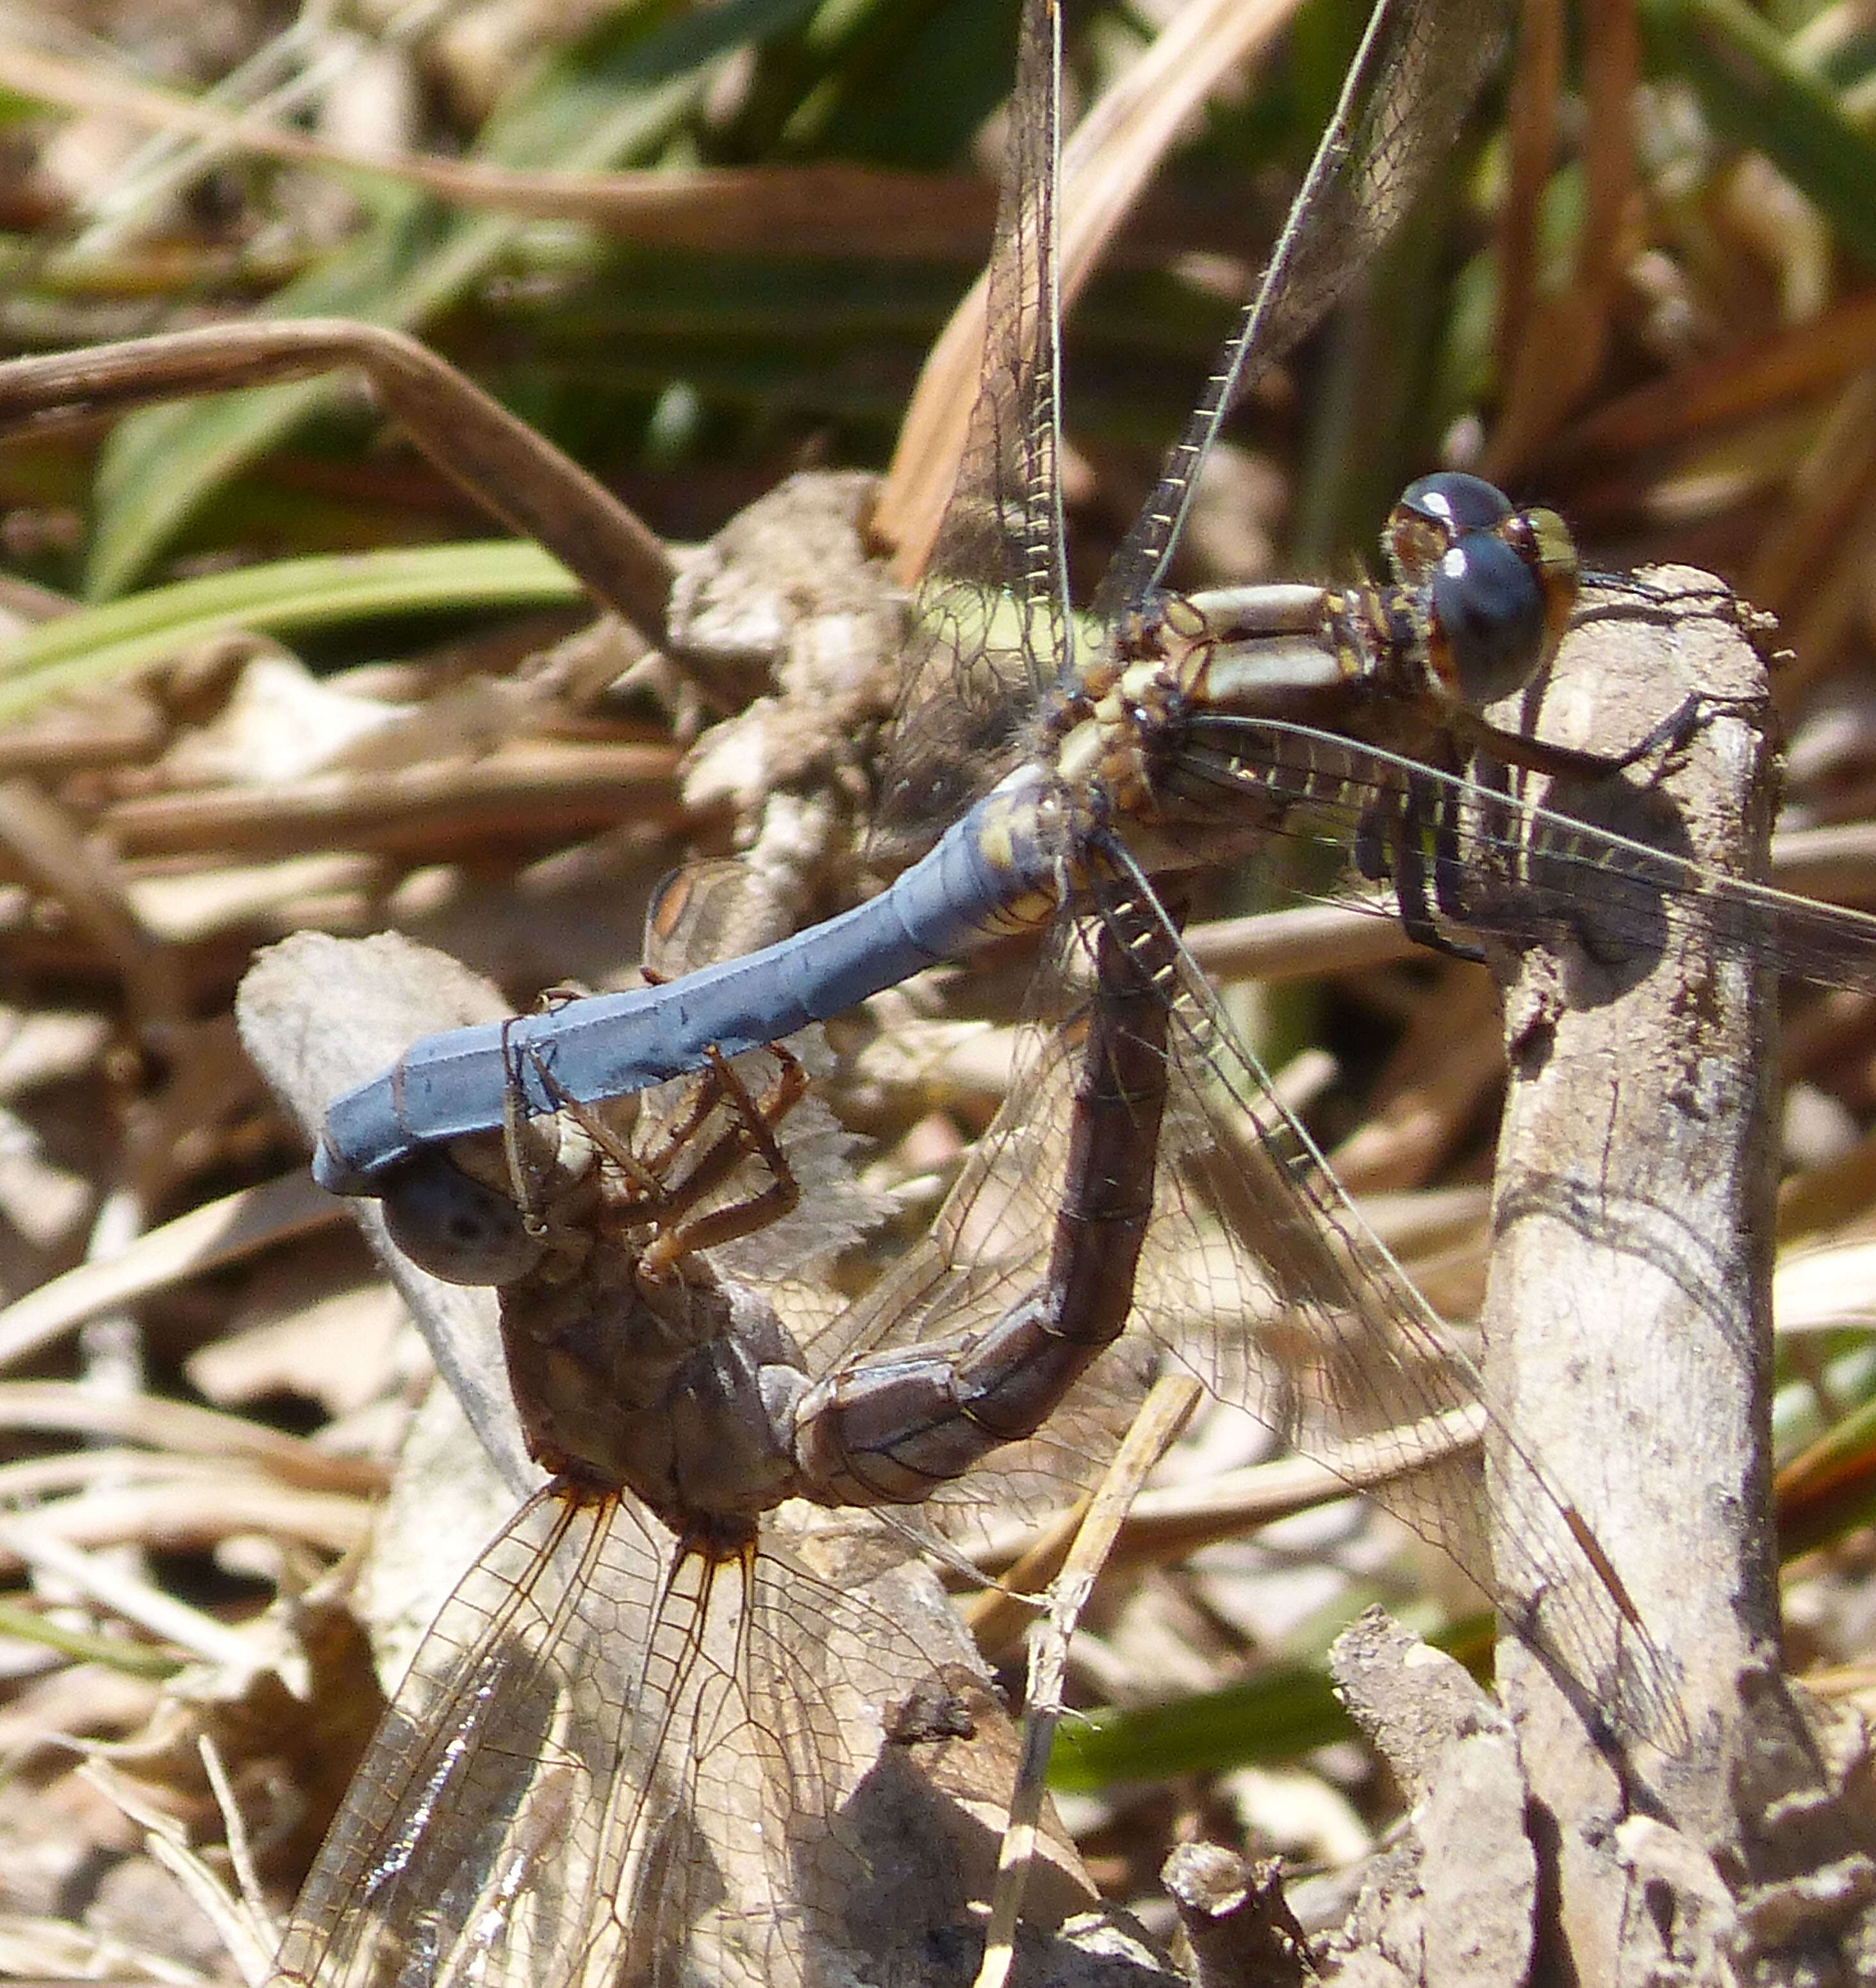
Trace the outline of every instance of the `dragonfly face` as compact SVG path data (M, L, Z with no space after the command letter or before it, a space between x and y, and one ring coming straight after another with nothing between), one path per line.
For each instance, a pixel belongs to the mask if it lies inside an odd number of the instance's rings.
M383 1198L387 1227L398 1248L414 1263L445 1282L470 1286L506 1284L530 1273L541 1261L544 1247L511 1193L487 1180L469 1141L423 1151L394 1172Z
M1226 711L1317 724L1327 733L1382 738L1408 749L1415 712L1424 721L1430 756L1459 766L1466 756L1463 740L1449 740L1442 755L1437 734L1481 720L1486 707L1530 686L1554 656L1577 599L1579 564L1567 525L1549 509L1516 508L1496 488L1473 475L1446 472L1412 483L1392 509L1381 539L1394 585L1345 589L1254 587L1161 597L1125 624L1117 637L1122 652L1202 654L1206 665L1180 684L1181 714ZM1284 707L1283 700L1315 689L1324 693L1315 713ZM1273 643L1280 634L1292 638L1287 654Z
M1579 567L1568 528L1554 511L1515 509L1498 489L1476 477L1445 472L1412 483L1395 505L1383 532L1383 546L1398 581L1409 589L1424 589L1425 652L1431 681L1467 712L1480 715L1486 706L1527 688L1554 655L1574 610Z

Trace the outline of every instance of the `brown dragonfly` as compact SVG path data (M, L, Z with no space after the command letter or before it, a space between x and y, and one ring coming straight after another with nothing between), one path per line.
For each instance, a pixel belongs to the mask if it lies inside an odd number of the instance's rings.
M861 1965L904 1972L920 1939L970 1938L970 1929L909 1923L905 1897L880 1888L879 1844L868 1838L882 1740L951 1719L982 1684L864 1588L833 1585L779 1506L793 1499L831 1507L914 1502L1034 1427L1125 1324L1130 1265L1152 1208L1152 1125L1128 1089L1162 1061L1165 1013L1141 959L1132 999L1102 996L1075 1035L1078 1080L1052 1140L1068 1157L1052 1251L1064 1273L1057 1303L1022 1304L974 1341L852 1354L830 1371L821 1347L833 1308L791 1270L855 1236L874 1210L845 1176L846 1136L815 1099L794 1053L755 1053L609 1109L519 1122L481 1154L489 1226L477 1238L457 1230L431 1269L481 1281L498 1268L505 1366L528 1451L554 1477L515 1515L457 1587L419 1648L292 1918L277 1975L288 1982L798 1982ZM843 1547L846 1569L890 1567L913 1549L905 1536L858 1514ZM653 970L682 964L680 919L650 949ZM1091 1304L1091 1279L1121 1292Z

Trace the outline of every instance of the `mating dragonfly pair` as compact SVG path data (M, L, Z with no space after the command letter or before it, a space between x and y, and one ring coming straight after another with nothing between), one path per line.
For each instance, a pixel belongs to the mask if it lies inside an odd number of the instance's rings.
M1837 984L1876 988L1876 925L1584 827L1468 777L1480 760L1547 773L1614 774L1682 735L1696 708L1608 758L1564 751L1490 722L1486 708L1541 672L1571 613L1577 577L1561 526L1463 476L1414 485L1388 525L1389 584L1164 593L1160 583L1205 451L1233 397L1311 326L1409 204L1490 57L1493 8L1384 0L1265 282L1094 606L1103 641L1077 659L1060 536L1054 234L1057 25L1049 0L1027 4L983 386L965 466L935 552L884 808L894 830L965 810L889 891L825 926L656 986L427 1040L331 1109L315 1170L336 1190L379 1195L405 1249L440 1275L501 1286L509 1368L535 1454L559 1476L478 1562L425 1646L302 1902L280 1963L291 1980L677 1978L683 1941L716 1978L797 1979L814 1972L816 1885L864 1878L864 1852L842 1831L836 1699L864 1697L917 1655L765 1549L765 1514L791 1496L835 1506L917 1505L993 1481L995 1498L1050 1497L1103 1445L1157 1360L1179 1359L1301 1448L1332 1459L1344 1434L1423 1428L1482 1398L1477 1378L1277 1098L1178 939L1179 880L1300 834L1326 840L1395 888L1409 930L1438 945L1582 929L1600 953L1658 944L1663 922L1692 925L1726 948ZM997 934L1053 927L1066 1017L1038 1043L928 1234L869 1296L810 1336L707 1255L816 1189L790 1159L798 1078L767 1046ZM1525 1564L1482 1565L1465 1487L1438 1473L1387 1485L1380 1498L1499 1591L1544 1597L1528 1634L1618 1725L1671 1743L1677 1716L1671 1672L1559 1487L1499 1417L1500 1547ZM633 1143L596 1107L696 1070L704 1072ZM722 1882L724 1837L768 1844L774 1874L752 1898ZM769 1054L754 1079L729 1059Z

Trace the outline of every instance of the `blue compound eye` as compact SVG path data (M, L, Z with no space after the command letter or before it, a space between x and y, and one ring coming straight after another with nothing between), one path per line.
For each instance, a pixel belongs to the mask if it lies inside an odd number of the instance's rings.
M1398 506L1433 522L1445 523L1454 539L1471 531L1493 531L1513 516L1513 505L1500 490L1481 478L1461 472L1447 471L1420 478L1406 488Z
M1469 709L1476 710L1523 688L1532 678L1544 657L1547 639L1547 603L1543 587L1527 562L1500 538L1476 532L1451 548L1440 561L1430 583L1433 664L1439 677Z
M1469 532L1503 532L1517 516L1503 494L1480 478L1459 472L1442 472L1411 483L1393 507L1382 535L1383 551L1398 582L1411 586L1426 585L1443 556Z

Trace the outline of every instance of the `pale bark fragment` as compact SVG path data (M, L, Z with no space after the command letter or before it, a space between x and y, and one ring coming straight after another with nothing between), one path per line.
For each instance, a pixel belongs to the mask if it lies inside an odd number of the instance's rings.
M244 1047L311 1137L315 1135L333 1096L376 1075L412 1040L429 1031L500 1018L506 1006L492 986L450 958L392 932L350 942L311 932L299 934L259 955L238 992L238 1017ZM406 1301L449 1386L517 1500L545 1481L526 1453L502 1364L494 1292L446 1284L413 1265L390 1245L378 1202L359 1200L351 1209Z
M1419 1803L1432 1791L1454 1742L1483 1729L1507 1729L1503 1712L1456 1660L1412 1637L1378 1608L1370 1608L1337 1639L1330 1655L1337 1696L1386 1760L1409 1803Z
M1392 1981L1436 1983L1442 1988L1496 1988L1527 1978L1536 1943L1538 1865L1527 1829L1527 1794L1509 1719L1454 1660L1415 1639L1374 1608L1339 1638L1331 1656L1338 1695L1392 1770L1412 1807L1396 1843L1373 1865L1354 1912L1323 1953L1324 1971L1342 1988Z
M1281 1865L1274 1859L1250 1862L1217 1844L1189 1843L1176 1847L1162 1868L1161 1879L1174 1901L1191 1952L1196 1988L1300 1988L1307 1973L1313 1971L1304 1936L1284 1897Z
M1447 1988L1496 1988L1525 1977L1534 1954L1538 1886L1537 1857L1524 1831L1527 1792L1510 1733L1486 1727L1459 1739L1414 1818L1423 1848L1420 1872L1424 1900L1426 1978Z

